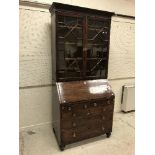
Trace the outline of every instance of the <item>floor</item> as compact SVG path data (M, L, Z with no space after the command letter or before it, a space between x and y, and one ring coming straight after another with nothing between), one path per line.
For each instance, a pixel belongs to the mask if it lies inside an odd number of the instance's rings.
M60 151L57 144L56 140L50 125L45 125L32 127L28 129L26 129L20 132L20 155L134 155L135 143L135 123L134 121L135 115L134 111L129 113L115 113L114 115L113 130L112 134L110 138L106 138L106 136L101 136L73 144L68 146L64 151Z

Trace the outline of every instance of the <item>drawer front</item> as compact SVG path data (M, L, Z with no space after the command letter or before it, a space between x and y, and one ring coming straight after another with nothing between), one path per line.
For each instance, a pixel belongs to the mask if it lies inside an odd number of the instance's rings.
M63 129L72 129L72 128L74 129L79 128L83 126L87 126L89 128L93 128L93 127L95 128L100 126L106 122L107 121L112 121L113 116L112 113L108 113L109 112L105 113L102 113L104 114L93 116L95 117L79 118L74 118L66 120L62 120L61 127Z
M106 133L107 132L112 131L112 121L108 121L110 122L106 122L102 124L99 125L101 126L97 126L93 125L93 127L89 127L85 126L79 128L71 129L63 129L61 130L62 142L66 144L68 144L82 140L89 138L95 137Z
M107 101L92 101L90 102L77 103L68 105L62 105L61 108L61 118L64 119L71 119L83 117L81 118L90 117L97 115L107 112L113 112L113 110L114 104L110 102L108 105Z

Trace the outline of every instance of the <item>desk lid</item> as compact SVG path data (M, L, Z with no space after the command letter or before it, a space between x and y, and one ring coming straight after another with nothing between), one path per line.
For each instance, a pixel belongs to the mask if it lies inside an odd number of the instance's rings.
M99 79L97 80L92 80L80 81L62 82L57 82L57 88L59 96L60 103L66 103L82 101L86 101L96 99L110 98L112 95L114 98L114 94L112 91L111 87L106 79Z

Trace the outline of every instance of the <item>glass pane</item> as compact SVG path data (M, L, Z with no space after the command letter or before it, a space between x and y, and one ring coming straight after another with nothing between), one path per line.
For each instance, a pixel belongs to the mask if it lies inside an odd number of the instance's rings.
M86 75L93 78L106 78L107 68L108 55L109 37L109 31L110 21L106 20L99 20L88 18L88 31L87 40L88 44L87 57L87 71Z
M76 79L80 78L82 76L83 52L83 42L82 38L83 34L82 26L82 21L83 19L78 17L62 16L58 16L57 27L57 44L58 64L58 69L57 71L58 77L65 79L71 78Z

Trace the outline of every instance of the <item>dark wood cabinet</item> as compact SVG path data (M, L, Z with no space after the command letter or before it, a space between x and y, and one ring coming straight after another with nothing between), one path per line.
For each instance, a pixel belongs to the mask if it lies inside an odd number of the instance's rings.
M114 13L85 8L57 3L53 3L50 9L52 21L52 47L53 59L52 63L53 67L53 80L58 82L67 81L83 80L96 79L107 79L108 69L109 43L110 39L110 33L111 17Z
M53 93L53 129L57 139L59 145L61 150L64 150L65 145L73 143L82 140L105 134L109 137L112 131L113 114L114 106L114 99L115 97L107 80L101 79L96 80L79 81L65 82L57 82L54 89L56 93Z
M51 13L51 20L52 40L51 44L52 52L52 120L53 130L55 134L61 150L63 150L66 145L89 138L105 134L109 137L111 135L113 118L114 100L115 96L111 89L111 88L106 79L108 72L109 43L110 39L110 33L111 17L114 13L68 5L57 3L53 3L49 10Z

